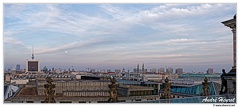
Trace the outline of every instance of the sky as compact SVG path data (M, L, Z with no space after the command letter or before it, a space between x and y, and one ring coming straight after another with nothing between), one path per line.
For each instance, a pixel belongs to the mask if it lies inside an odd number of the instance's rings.
M209 68L213 68L215 72L221 72L221 68L229 71L233 64L232 39L232 34L231 29L223 25L221 22L232 19L236 12L236 4L173 4L97 4L13 4L5 3L3 9L4 28L3 29L3 51L4 69L15 68L17 64L21 64L21 68L25 68L26 60L31 60L32 48L35 56L35 60L40 60L41 67L66 69L73 68L76 70L86 70L86 68L103 69L120 69L124 68L131 71L139 64L144 64L146 69L155 68L164 68L173 67L174 69L181 68L186 72L205 72Z

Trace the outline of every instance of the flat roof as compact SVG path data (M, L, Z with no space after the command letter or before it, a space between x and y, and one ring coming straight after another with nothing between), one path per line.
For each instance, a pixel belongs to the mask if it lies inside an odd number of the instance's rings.
M119 88L128 88L130 92L131 91L139 91L150 90L154 90L154 88L152 87L141 86L129 85L121 85L123 86L119 86Z

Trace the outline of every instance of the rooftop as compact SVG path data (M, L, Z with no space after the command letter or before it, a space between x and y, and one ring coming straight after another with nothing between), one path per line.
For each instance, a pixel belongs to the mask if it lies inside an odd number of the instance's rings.
M127 88L131 91L136 91L149 90L154 90L154 88L152 87L139 86L133 85L121 85L123 86L119 86L119 88Z
M37 96L37 88L35 87L24 87L24 89L23 87L17 95L18 96L25 96L26 95Z
M225 95L218 95L206 96L202 96L190 97L182 98L166 99L153 100L145 101L141 101L131 102L134 103L236 103L236 95L227 94ZM209 101L203 99L207 99L205 98L210 99L217 99L215 100L210 100L212 101L208 100Z

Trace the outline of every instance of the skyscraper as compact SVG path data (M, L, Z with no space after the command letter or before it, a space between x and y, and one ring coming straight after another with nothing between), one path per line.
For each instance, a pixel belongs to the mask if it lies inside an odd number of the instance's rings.
M174 71L177 71L175 73L179 75L183 73L183 69L182 68L178 68Z
M139 81L139 63L137 66L137 81Z
M20 71L20 65L18 63L16 66L16 71Z
M158 73L164 73L165 72L164 68L159 68L158 71Z
M213 68L208 68L207 73L208 74L213 74L214 72L213 73Z
M143 62L142 67L142 73L145 73L144 64Z
M173 69L174 68L170 67L166 69L166 71L168 74L172 74L173 73Z

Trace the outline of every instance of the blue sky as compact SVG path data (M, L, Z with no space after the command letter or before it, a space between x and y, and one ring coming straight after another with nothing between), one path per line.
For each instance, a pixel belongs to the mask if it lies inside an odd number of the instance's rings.
M182 68L187 72L193 71L197 72L201 71L205 71L209 68L214 68L215 72L219 72L224 67L228 72L233 64L232 57L232 31L220 22L231 19L236 12L236 4L4 4L4 36L3 40L4 58L4 66L6 69L20 64L21 68L25 68L26 59L31 59L32 46L34 47L35 59L40 60L41 67L69 69L72 65L77 70L86 70L86 68L105 69L121 69L123 68L131 70L138 64L144 63L146 68L158 68L165 67Z

